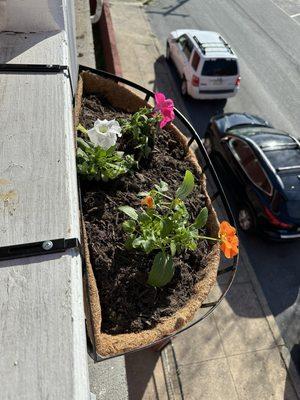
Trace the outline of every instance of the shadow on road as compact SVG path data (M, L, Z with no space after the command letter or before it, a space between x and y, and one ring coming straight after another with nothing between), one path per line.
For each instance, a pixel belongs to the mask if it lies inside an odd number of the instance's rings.
M145 12L147 13L152 14L159 14L165 17L168 16L173 16L185 18L190 16L189 14L179 13L177 11L180 7L189 2L191 0L177 0L177 4L173 5L174 4L166 5L159 10L161 11L153 11L149 10Z
M300 343L294 345L292 349L291 350L291 355L298 372L300 375Z
M156 91L161 91L174 100L176 107L190 120L200 136L203 137L207 126L211 117L214 115L222 113L226 104L226 100L209 100L205 101L195 100L189 97L183 98L180 92L180 78L173 63L166 60L164 56L160 56L156 61L154 65L155 76L154 89Z
M283 400L288 400L296 398L298 399L300 389L299 385L300 365L300 345L298 344L291 349L291 356L293 360L290 364L288 368L288 373L286 378L284 395Z
M275 317L285 341L290 348L296 343L300 343L299 293L300 279L300 271L299 267L300 253L299 241L284 243L275 243L267 241L257 235L247 235L241 232L240 238L245 255L244 257L254 270L272 313ZM169 97L173 98L176 106L187 118L198 132L202 138L207 125L213 115L223 112L227 101L199 101L183 98L180 93L180 81L174 65L166 61L165 57L161 56L156 61L154 66L155 72L155 78L154 87L156 91L162 91ZM261 318L261 314L256 314L245 307L239 307L236 301L231 301L230 294L227 299L235 314L248 318ZM233 196L230 185L227 184L224 188L234 214L237 208ZM242 262L236 279L238 279L245 273ZM224 177L221 177L221 182L224 183Z

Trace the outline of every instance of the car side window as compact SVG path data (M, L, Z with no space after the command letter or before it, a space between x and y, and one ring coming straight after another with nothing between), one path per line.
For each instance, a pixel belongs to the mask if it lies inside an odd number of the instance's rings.
M188 60L189 60L194 47L193 46L192 42L189 40L187 36L183 35L182 36L178 38L178 42L181 49L186 56Z
M188 60L190 60L191 55L193 51L194 47L191 41L188 39L185 46L183 50Z
M193 69L196 71L198 67L200 60L200 56L197 51L195 51L192 58L191 64Z
M188 39L187 36L183 35L178 38L178 43L182 50L183 50L185 46Z
M253 183L268 195L272 195L272 186L266 174L254 152L248 144L242 140L236 138L232 138L229 142L232 152L235 157L240 164L243 169Z

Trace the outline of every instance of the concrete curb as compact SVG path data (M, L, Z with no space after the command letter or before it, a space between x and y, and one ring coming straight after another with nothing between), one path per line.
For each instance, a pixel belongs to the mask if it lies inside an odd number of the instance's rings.
M90 21L90 7L89 2L81 0L75 0L75 4L76 38L77 50L78 62L86 66L95 67L95 56L93 39L92 28Z
M120 59L117 47L116 40L115 32L113 26L110 10L109 0L104 0L103 5L101 17L97 25L99 29L101 36L101 40L105 61L107 71L116 75L122 76L122 72Z

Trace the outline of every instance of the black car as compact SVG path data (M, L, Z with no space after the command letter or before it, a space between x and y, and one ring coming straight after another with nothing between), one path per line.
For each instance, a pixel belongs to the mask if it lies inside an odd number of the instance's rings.
M297 139L286 133L275 129L266 121L259 117L244 113L228 113L212 118L205 133L204 144L217 170L223 172L222 176L227 177L231 193L236 197L238 204L238 221L240 226L244 231L259 230L272 239L289 239L300 238L300 144Z

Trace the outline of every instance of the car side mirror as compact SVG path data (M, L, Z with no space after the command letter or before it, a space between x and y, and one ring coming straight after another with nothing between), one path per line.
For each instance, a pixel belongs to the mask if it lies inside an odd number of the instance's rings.
M219 141L224 142L228 142L230 138L231 137L226 136L220 139L222 140Z

